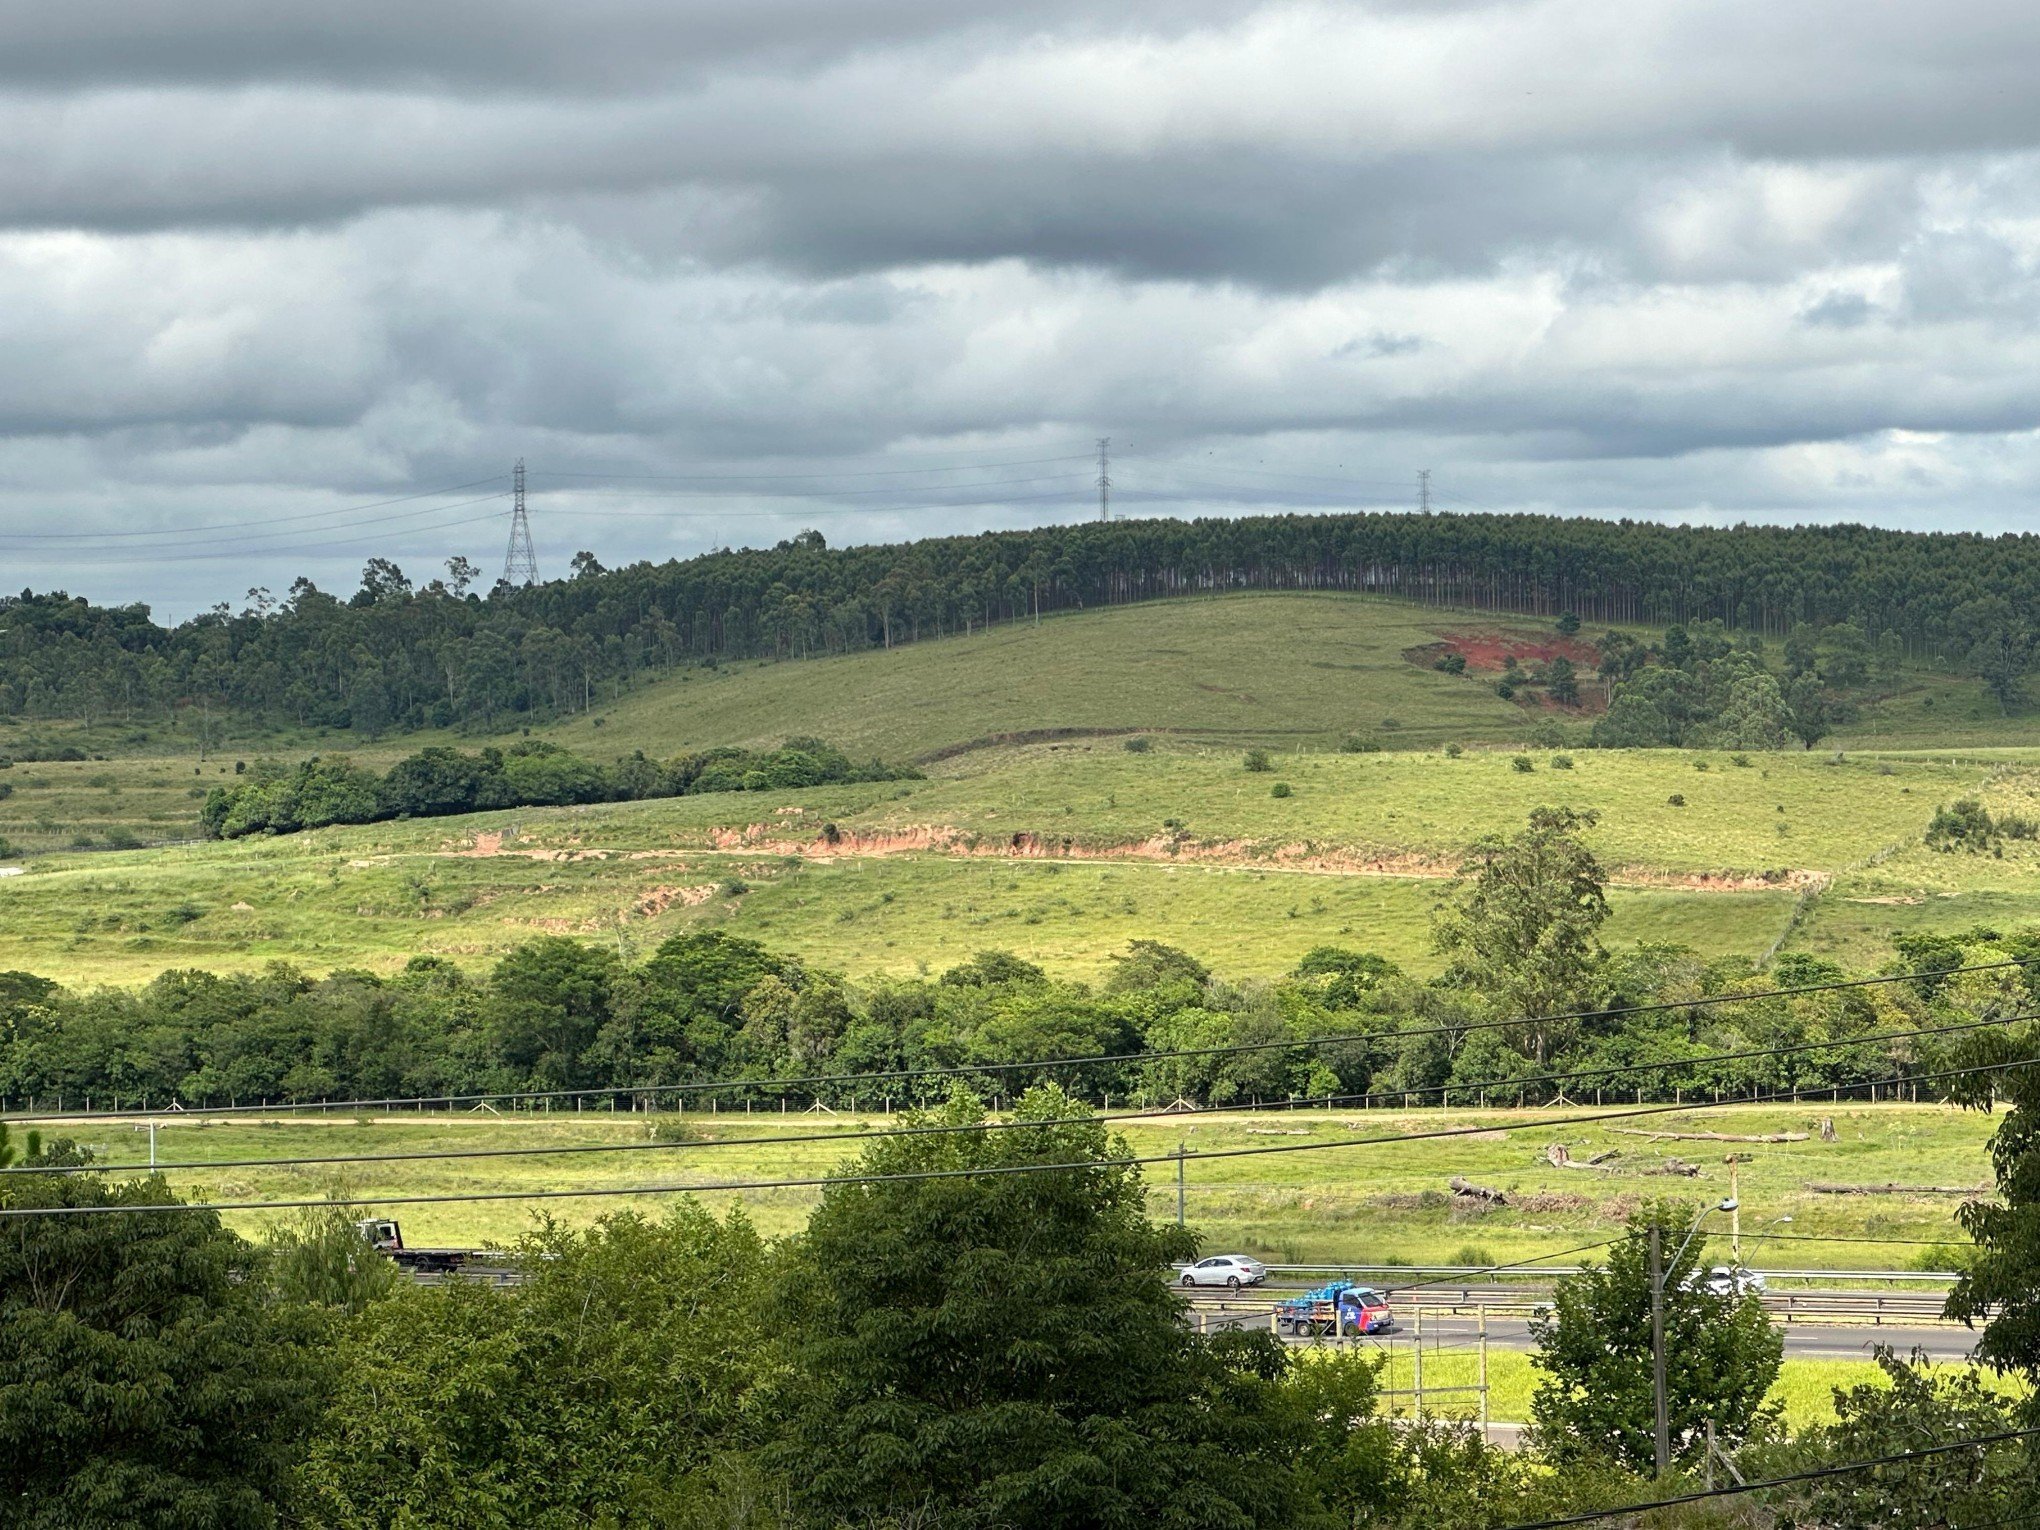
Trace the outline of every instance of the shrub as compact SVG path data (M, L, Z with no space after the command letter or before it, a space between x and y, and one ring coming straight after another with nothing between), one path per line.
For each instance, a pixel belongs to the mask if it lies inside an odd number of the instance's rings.
M5 800L12 795L14 789L12 783L0 782L0 800Z
M2040 834L2040 824L2018 815L1992 816L1976 798L1962 798L1952 805L1938 808L1925 834L1925 841L1928 846L1944 853L1965 850L1975 853L1990 851L2001 855L2003 840L2030 840Z
M1402 726L1398 718L1391 716L1382 719L1379 725L1383 731L1399 731Z
M1456 742L1450 742L1445 745L1443 751L1446 758L1451 759L1459 759L1464 753L1463 746Z
M1262 773L1272 770L1272 764L1267 749L1248 749L1243 760L1243 767L1247 772Z
M1285 799L1293 795L1290 785L1285 782L1277 782L1272 786L1271 793L1272 798Z
M1563 727L1554 720L1546 720L1533 729L1530 741L1538 747L1550 749L1560 748L1567 743L1567 735Z
M1495 692L1500 699L1508 700L1514 697L1516 688L1513 682L1507 677L1496 683Z
M1512 758L1512 769L1518 773L1530 773L1535 770L1534 764L1528 756L1519 754Z
M1731 764L1738 768L1749 768L1751 764L1750 756L1743 753L1735 753L1730 758Z
M1553 756L1550 762L1550 767L1555 770L1572 770L1574 766L1573 758L1566 754L1558 754Z
M1381 744L1373 738L1357 734L1348 734L1343 738L1339 747L1341 753L1373 753L1380 752Z
M1560 615L1555 625L1558 631L1562 634L1568 636L1574 635L1580 630L1581 620L1575 613L1568 611Z
M1668 802L1670 806L1682 808L1686 805L1686 800L1683 794L1677 793L1669 795Z
M3 836L0 836L0 859L12 859L21 855L19 849Z
M107 830L104 836L104 841L109 848L117 850L135 850L143 847L143 841L127 827L117 826Z
M1127 752L1138 753L1145 753L1150 751L1152 746L1151 740L1147 737L1138 735L1125 739L1123 747Z
M1464 674L1467 666L1466 655L1455 650L1448 652L1435 661L1434 668L1440 671L1456 675Z

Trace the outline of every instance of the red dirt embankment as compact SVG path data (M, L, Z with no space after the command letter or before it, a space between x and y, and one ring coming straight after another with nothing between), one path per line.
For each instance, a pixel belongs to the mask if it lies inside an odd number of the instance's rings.
M1576 637L1531 638L1497 632L1466 631L1445 634L1443 642L1432 649L1437 657L1454 650L1465 656L1469 670L1498 673L1504 670L1508 657L1514 657L1523 668L1563 656L1583 670L1592 671L1601 657L1592 645Z
M1298 842L1267 842L1242 839L1199 841L1171 834L1129 841L1089 844L1072 837L1024 832L980 834L951 826L921 825L882 830L844 830L831 823L807 840L786 837L786 824L758 823L742 828L711 830L708 848L718 851L808 858L822 861L918 854L1089 862L1151 862L1248 867L1314 874L1408 878L1448 878L1457 875L1461 860L1455 856ZM1827 879L1818 872L1783 867L1756 873L1725 871L1681 872L1645 867L1616 867L1609 875L1615 885L1721 892L1822 887Z

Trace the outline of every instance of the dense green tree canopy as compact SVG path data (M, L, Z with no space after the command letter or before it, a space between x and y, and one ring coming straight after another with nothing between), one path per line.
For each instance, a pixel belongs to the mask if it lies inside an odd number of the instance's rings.
M972 1169L983 1176L840 1184L826 1191L785 1277L781 1307L796 1328L785 1430L772 1455L820 1523L897 1521L953 1527L1222 1527L1307 1524L1314 1492L1283 1446L1284 1424L1294 1419L1278 1388L1286 1357L1268 1334L1201 1339L1180 1321L1165 1267L1193 1252L1188 1235L1147 1221L1138 1172L1110 1162L1117 1150L1098 1124L1069 1120L1074 1102L1052 1088L1023 1099L1015 1118L1044 1123L1028 1130L962 1132L873 1143L857 1163L857 1174L914 1176ZM935 1118L962 1127L982 1119L977 1102L960 1097ZM1006 1172L1037 1164L1073 1164L1055 1172Z
M1711 1292L1697 1282L1706 1240L1700 1235L1685 1243L1695 1207L1659 1202L1637 1214L1605 1263L1558 1282L1549 1313L1531 1319L1538 1348L1531 1362L1540 1377L1530 1405L1540 1450L1560 1461L1587 1456L1640 1472L1652 1469L1655 1457L1649 1231L1655 1226L1662 1241L1667 1400L1673 1459L1690 1465L1704 1450L1710 1422L1719 1443L1732 1448L1776 1421L1779 1407L1764 1401L1779 1373L1784 1344L1756 1298Z
M1617 624L1674 625L1667 661L1685 666L1702 623L1782 637L1804 625L1787 658L1818 684L1846 686L1863 662L1863 648L1898 648L1964 665L2009 701L2033 655L2032 628L2015 615L2040 603L2040 537L1888 532L1860 526L1695 528L1550 516L1368 513L1186 521L1139 519L834 550L810 533L774 546L601 572L591 557L568 579L480 596L467 590L472 569L418 585L384 559L371 562L352 601L299 581L283 599L215 609L172 629L155 624L145 607L103 608L55 591L0 600L0 715L96 721L151 718L182 707L204 717L226 709L373 734L386 728L501 724L513 717L578 712L678 666L757 656L799 657L895 644L1040 614L1213 590L1304 589L1394 594L1442 604Z
M271 1300L258 1253L207 1212L159 1211L12 1219L0 1224L0 1493L10 1523L31 1530L123 1530L142 1524L248 1530L277 1524L291 1468L318 1397L312 1316L307 1309ZM174 1199L160 1176L113 1185L85 1174L11 1179L4 1194L9 1206L147 1206Z

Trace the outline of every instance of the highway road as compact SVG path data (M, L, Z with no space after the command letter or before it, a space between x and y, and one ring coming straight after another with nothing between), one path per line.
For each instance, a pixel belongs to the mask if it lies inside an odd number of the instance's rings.
M1977 1334L1960 1325L1937 1320L1940 1296L1884 1290L1769 1294L1765 1300L1785 1338L1785 1353L1792 1358L1866 1359L1879 1344L1903 1355L1919 1348L1935 1361L1962 1361L1970 1356ZM1489 1345L1502 1350L1532 1349L1528 1308L1543 1294L1518 1288L1491 1286L1426 1292L1420 1320L1426 1347L1465 1348L1476 1343L1484 1311ZM1188 1304L1207 1327L1265 1328L1273 1303L1292 1294L1288 1290L1262 1288L1235 1296L1199 1293ZM1387 1337L1399 1345L1409 1343L1418 1329L1415 1291L1391 1297L1398 1324Z
M1786 1355L1791 1358L1866 1360L1880 1343L1904 1356L1916 1348L1925 1351L1933 1360L1959 1362L1969 1357L1977 1335L1957 1324L1883 1323L1797 1322L1777 1324L1784 1336ZM1446 1348L1470 1347L1477 1341L1478 1319L1472 1317L1425 1314L1423 1336L1427 1346L1434 1341ZM1533 1349L1527 1317L1490 1314L1487 1320L1489 1342L1492 1348L1516 1350ZM1406 1323L1391 1336L1401 1343L1410 1340L1413 1330Z

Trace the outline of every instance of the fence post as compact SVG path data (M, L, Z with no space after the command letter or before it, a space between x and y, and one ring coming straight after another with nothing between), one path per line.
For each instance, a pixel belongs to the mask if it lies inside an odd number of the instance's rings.
M1488 1368L1488 1333L1486 1307L1477 1308L1478 1322L1478 1381L1481 1436L1484 1444L1490 1443L1490 1418Z
M1420 1421L1424 1418L1423 1391L1422 1306L1413 1308L1413 1385L1416 1417Z

